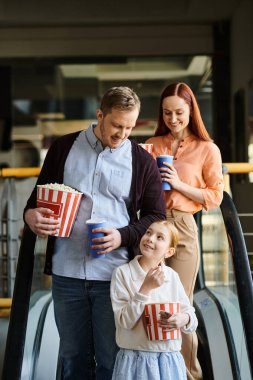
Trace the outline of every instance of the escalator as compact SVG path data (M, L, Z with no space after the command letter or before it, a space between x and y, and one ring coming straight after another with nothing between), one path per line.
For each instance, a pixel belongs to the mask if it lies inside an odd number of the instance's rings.
M233 202L229 195L225 191L223 200L220 208L202 213L201 223L199 223L201 252L202 250L200 271L194 296L194 304L199 322L198 332L199 344L199 358L205 379L237 379L248 380L252 379L253 357L253 326L252 322L253 312L253 291L251 275L246 248L239 220Z
M220 208L201 213L197 220L201 249L201 264L194 296L194 304L199 322L198 332L199 344L198 355L204 375L204 380L252 380L253 368L253 294L252 281L246 249L239 220L233 203L229 195L224 191L224 198ZM35 237L29 229L25 227L20 249L8 334L7 338L2 380L55 380L60 378L60 369L58 363L59 336L54 321L51 286L48 276L39 279L37 275L36 266L40 266L45 248L45 241Z

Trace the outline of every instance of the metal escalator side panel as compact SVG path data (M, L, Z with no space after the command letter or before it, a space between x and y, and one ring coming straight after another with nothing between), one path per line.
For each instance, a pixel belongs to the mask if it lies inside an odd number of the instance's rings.
M47 380L56 380L58 360L59 344L59 337L58 332L55 321L54 315L53 302L51 301L48 307L46 316L44 322L43 335L42 333L40 344L40 349L37 357L36 368L34 373L35 375L34 379Z
M251 375L253 378L253 299L253 292L252 279L248 260L247 251L240 222L235 207L231 198L228 193L224 192L223 200L221 206L221 211L223 216L229 242L233 263L238 297L245 336L251 370Z
M26 226L25 226L20 248L16 274L15 287L14 285L13 299L6 345L3 369L2 380L19 380L21 374L24 348L29 307L34 263L34 250L36 239L36 235L32 233L30 229Z
M227 341L222 320L219 311L215 302L210 296L206 290L201 290L194 294L194 301L196 305L196 310L197 314L201 314L202 319L204 323L205 332L207 336L211 358L213 375L215 380L234 379L232 370L231 366L229 350L228 351Z
M30 302L30 307L27 324L25 345L24 350L22 367L21 378L23 380L29 380L34 378L34 374L36 370L36 365L40 349L41 341L42 333L43 335L44 324L48 308L51 301L51 292L35 292L32 297L32 302Z

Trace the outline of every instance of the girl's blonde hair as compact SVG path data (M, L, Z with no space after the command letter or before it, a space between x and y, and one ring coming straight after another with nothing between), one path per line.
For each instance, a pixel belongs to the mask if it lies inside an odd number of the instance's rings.
M176 227L170 222L166 220L161 220L153 222L153 224L156 223L164 225L166 227L171 238L171 243L170 245L171 247L176 249L178 243L179 237L178 231Z

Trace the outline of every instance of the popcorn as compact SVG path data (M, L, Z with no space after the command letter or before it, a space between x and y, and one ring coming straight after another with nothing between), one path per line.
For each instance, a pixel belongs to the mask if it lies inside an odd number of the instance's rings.
M60 225L59 232L54 236L65 237L69 237L74 224L75 219L78 211L83 193L63 184L53 183L53 184L37 185L37 207L49 208L55 213L49 217L59 221Z
M72 187L62 184L54 183L49 183L51 184L39 185L41 188L46 188L55 190L59 190L73 193L77 193L81 194L81 192L77 191L78 190L72 188Z

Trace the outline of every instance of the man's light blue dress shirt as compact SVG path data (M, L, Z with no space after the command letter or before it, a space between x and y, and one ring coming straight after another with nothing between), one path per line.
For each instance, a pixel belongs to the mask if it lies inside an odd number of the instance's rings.
M124 141L118 148L114 149L107 148L103 149L102 145L93 132L95 125L91 125L87 131L81 132L72 147L65 163L64 176L64 184L72 187L84 193L78 214L71 234L69 238L56 238L55 253L53 256L53 273L57 275L82 279L110 281L112 272L114 268L127 262L128 260L127 248L121 247L107 254L100 258L92 258L89 252L87 233L86 221L92 217L102 218L106 220L106 226L114 228L118 228L123 227L129 224L129 216L127 210L127 206L130 201L129 197L132 178L132 159L131 142L128 140Z

